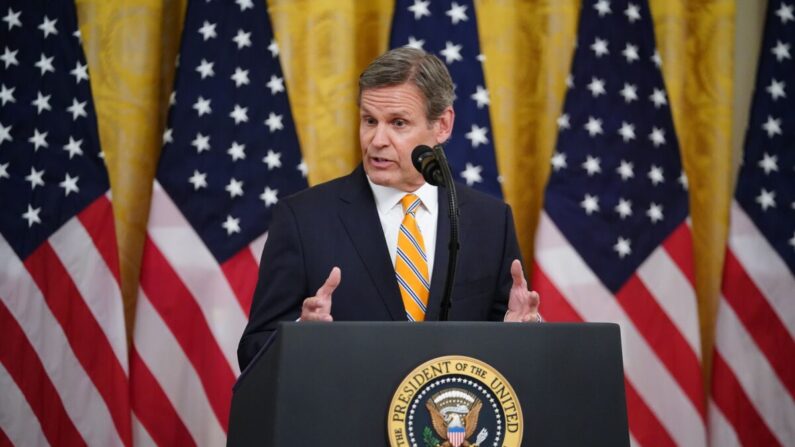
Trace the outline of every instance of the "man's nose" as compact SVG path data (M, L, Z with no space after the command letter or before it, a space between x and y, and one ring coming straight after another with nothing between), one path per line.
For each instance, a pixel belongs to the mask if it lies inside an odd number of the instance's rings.
M377 147L383 147L389 145L389 139L387 133L387 125L379 123L374 130L374 136L373 134L372 144Z

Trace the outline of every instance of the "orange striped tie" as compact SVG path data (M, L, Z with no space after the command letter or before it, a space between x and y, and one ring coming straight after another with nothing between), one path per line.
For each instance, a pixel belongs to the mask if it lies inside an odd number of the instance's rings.
M396 276L407 316L409 321L424 321L430 288L427 262L422 235L417 224L415 214L421 203L420 199L415 194L407 194L401 201L404 213L404 217L399 231L395 264Z

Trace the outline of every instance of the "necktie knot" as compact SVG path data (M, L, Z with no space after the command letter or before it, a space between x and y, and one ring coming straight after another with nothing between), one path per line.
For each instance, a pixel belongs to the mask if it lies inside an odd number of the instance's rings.
M404 214L410 214L415 215L416 210L421 203L420 199L414 194L407 194L401 199L401 203Z

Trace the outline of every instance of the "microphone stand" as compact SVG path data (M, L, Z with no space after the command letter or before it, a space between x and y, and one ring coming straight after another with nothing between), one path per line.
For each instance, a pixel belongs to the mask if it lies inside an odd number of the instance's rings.
M434 155L439 163L444 182L447 188L448 210L450 221L450 237L448 247L449 256L446 280L445 281L444 293L441 304L439 321L447 321L451 304L451 295L454 282L459 246L459 226L458 203L455 186L447 160L441 145L436 145L432 149Z

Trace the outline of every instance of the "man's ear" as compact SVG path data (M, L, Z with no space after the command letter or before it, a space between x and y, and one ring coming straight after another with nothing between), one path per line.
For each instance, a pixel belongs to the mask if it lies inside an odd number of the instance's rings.
M455 116L454 109L450 106L448 106L436 121L436 143L441 144L447 141L450 137L452 133Z

